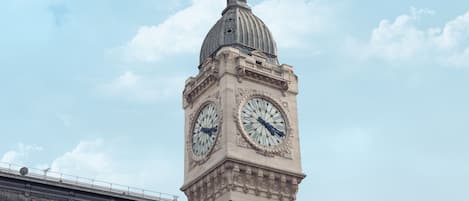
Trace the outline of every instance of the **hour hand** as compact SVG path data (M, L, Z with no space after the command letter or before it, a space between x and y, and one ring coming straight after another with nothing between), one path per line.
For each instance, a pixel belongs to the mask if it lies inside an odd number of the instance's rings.
M202 126L201 131L209 135L210 136L212 136L214 132L218 131L217 130L217 129L216 127L212 128L207 128L203 127Z

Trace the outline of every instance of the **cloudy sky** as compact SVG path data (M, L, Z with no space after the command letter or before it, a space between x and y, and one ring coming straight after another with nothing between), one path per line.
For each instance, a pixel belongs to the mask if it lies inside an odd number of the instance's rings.
M304 171L308 176L301 185L298 201L442 201L468 201L469 195L469 0L403 0L387 1L365 0L249 0L253 10L270 28L278 44L280 61L294 66L300 79L299 118ZM41 168L49 167L57 171L176 194L185 199L179 191L183 177L183 111L181 105L181 92L185 78L197 73L198 53L204 36L219 17L226 2L222 0L86 0L78 1L56 0L1 0L0 5L0 160L7 162Z

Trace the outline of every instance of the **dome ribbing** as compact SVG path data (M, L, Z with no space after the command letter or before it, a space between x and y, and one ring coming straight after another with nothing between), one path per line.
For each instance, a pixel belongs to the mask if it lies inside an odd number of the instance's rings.
M245 0L228 0L228 7L222 12L222 17L211 29L207 35L203 43L200 54L200 63L203 63L205 59L209 58L221 48L227 46L235 47L243 51L251 52L256 50L264 53L267 57L270 63L278 64L277 55L277 49L276 44L270 31L266 25L262 21L262 20L255 16L247 5Z

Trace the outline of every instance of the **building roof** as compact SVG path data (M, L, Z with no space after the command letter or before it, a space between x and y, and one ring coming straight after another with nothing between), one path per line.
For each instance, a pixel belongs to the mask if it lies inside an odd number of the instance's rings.
M0 193L4 190L8 192L16 192L21 194L21 191L31 191L31 189L35 189L35 193L41 196L61 197L65 196L82 197L89 197L90 200L108 200L143 201L177 201L177 196L128 186L102 181L75 176L54 172L32 168L28 168L17 165L0 162ZM21 186L25 188L17 187Z
M200 62L201 64L208 58L212 56L221 48L227 46L231 46L236 47L244 51L250 52L256 50L266 55L270 63L278 64L276 43L270 31L263 21L253 14L251 9L247 4L246 0L228 0L227 6L223 12L221 17L208 33L203 43L200 54Z

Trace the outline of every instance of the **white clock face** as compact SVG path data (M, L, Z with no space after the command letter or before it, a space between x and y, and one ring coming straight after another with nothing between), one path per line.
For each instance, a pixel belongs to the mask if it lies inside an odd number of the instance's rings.
M218 126L219 124L218 115L215 104L211 103L203 107L199 113L193 127L192 134L192 150L194 155L198 157L202 157L208 154L214 145L217 138L218 132Z
M274 104L269 101L265 99L256 97L251 99L242 107L241 112L241 122L245 132L250 139L254 142L261 146L269 148L277 146L281 144L285 141L287 135L286 130L286 123L283 114Z

